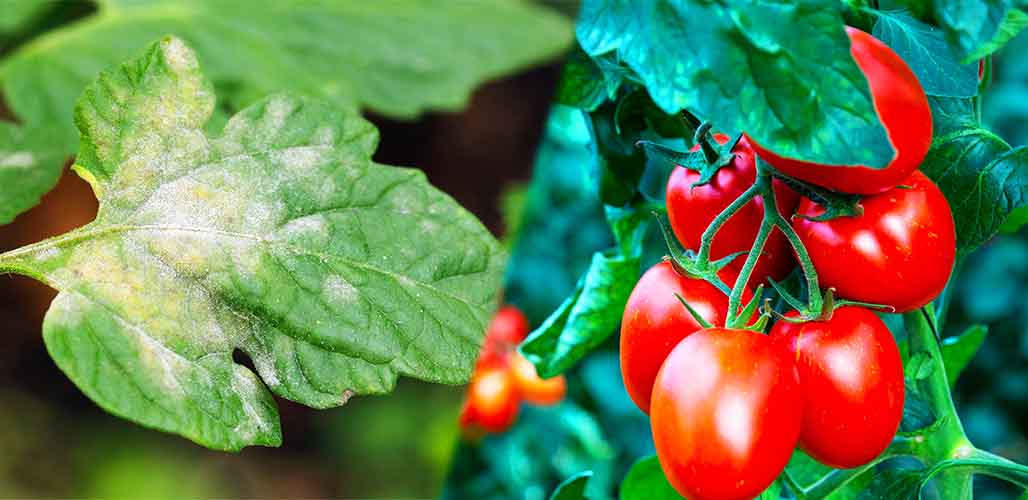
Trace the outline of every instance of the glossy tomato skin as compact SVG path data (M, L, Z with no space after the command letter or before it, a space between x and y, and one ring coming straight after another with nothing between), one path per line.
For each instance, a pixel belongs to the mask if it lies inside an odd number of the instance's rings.
M779 321L772 327L771 336L777 342L785 344L794 357L804 399L804 413L799 442L805 452L822 463L836 468L852 468L868 463L882 453L894 437L902 418L904 399L904 374L899 350L889 330L879 317L869 309L858 307L839 307L828 321L813 321L797 324ZM799 314L792 312L788 316L795 317Z
M628 394L641 410L648 413L653 384L661 365L669 353L684 337L702 328L674 295L679 294L708 322L714 325L724 325L728 309L728 298L718 289L706 281L678 274L670 262L661 262L649 269L641 278L633 290L626 304L621 326L620 347L621 372ZM735 271L723 270L721 276L723 281L731 285L735 280ZM748 289L744 295L744 300L749 300L753 295Z
M918 168L930 147L932 138L932 119L927 97L916 76L903 60L886 45L866 32L848 26L846 30L851 42L851 54L868 82L874 107L895 152L893 159L885 168L875 169L865 166L827 166L813 162L780 156L751 140L758 155L781 172L792 177L836 191L859 194L874 194L893 188Z
M936 185L919 171L915 171L901 186L879 194L866 197L860 202L864 212L861 216L843 217L817 223L797 216L793 224L817 271L822 288L834 287L839 296L853 300L891 306L898 312L907 312L927 304L943 290L950 276L955 258L955 236L954 223L948 202ZM815 216L824 210L811 200L803 199L798 210L798 215Z
M535 405L544 406L555 405L564 399L566 392L566 381L564 376L560 375L547 379L543 379L538 375L534 365L517 351L511 353L510 362L510 372L520 396L523 400Z
M788 351L769 337L752 331L712 328L697 332L681 341L668 357L659 373L654 387L651 408L651 422L658 458L669 481L680 494L689 499L749 499L761 493L782 472L796 445L803 413L803 403L796 371Z
M692 186L701 177L698 172L681 167L676 167L670 176L666 192L666 202L670 224L677 238L686 249L699 250L703 232L716 217L755 182L756 172L752 148L743 137L733 149L734 157L732 162L718 171L708 185ZM763 215L763 200L759 196L738 211L723 225L712 242L710 257L714 260L741 251L747 251L753 246ZM795 258L789 243L780 231L776 230L768 238L749 282L751 287L764 283L767 277L781 281L795 266ZM774 180L776 203L781 213L787 218L795 211L799 201L799 195L780 181ZM714 134L715 140L723 145L731 139L723 134ZM746 258L744 254L732 262L736 270L740 269Z
M489 366L476 370L468 389L467 398L461 413L460 420L461 427L468 429L480 429L492 433L499 433L507 430L516 422L520 404L518 393L513 378L505 366Z

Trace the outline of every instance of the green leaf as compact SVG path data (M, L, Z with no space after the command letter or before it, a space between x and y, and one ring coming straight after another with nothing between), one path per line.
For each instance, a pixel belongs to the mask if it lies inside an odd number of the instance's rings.
M929 427L936 423L939 418L926 396L920 388L916 381L911 379L909 370L905 382L903 415L898 432L907 433L913 433Z
M656 456L650 456L638 460L633 464L621 485L620 492L620 500L679 500L683 498L675 491L666 478Z
M1015 209L1009 214L1007 218L1000 227L1000 232L1007 234L1017 233L1020 229L1028 223L1028 206L1024 206Z
M1028 147L1012 148L998 136L982 128L957 128L952 131L936 137L931 148L921 166L921 170L936 183L946 196L953 212L956 230L958 252L965 254L973 250L996 234L1010 213L1017 209L1028 205Z
M639 277L640 261L638 257L627 257L610 251L595 253L589 269L579 282L575 292L541 325L529 335L519 348L523 355L533 363L541 377L548 378L563 373L610 336L619 325L624 308L633 287Z
M1028 16L1021 10L1025 5L1016 6L1009 0L932 0L934 18L947 33L948 40L958 51L962 62L969 63L986 56L997 50L1028 25Z
M876 11L877 19L872 34L891 48L910 66L928 95L955 97L975 97L978 92L977 62L969 64L961 64L945 38L945 34L941 29L919 21L904 11Z
M47 146L48 133L38 130L31 131L6 122L0 122L0 225L11 222L17 215L34 206L40 201L41 196L53 188L60 176L64 155Z
M586 488L590 479L593 475L592 471L584 471L568 478L559 484L555 490L550 495L549 500L585 500Z
M890 468L878 471L874 474L871 482L867 489L858 494L857 500L877 500L881 499L898 500L917 500L919 483L924 471L904 468Z
M197 0L104 0L94 15L45 33L0 60L0 88L11 110L25 123L53 125L54 133L48 137L51 145L70 155L78 142L71 114L76 98L98 72L134 56L135 50L162 36L175 33L196 49L224 104L236 110L272 92L283 90L324 98L342 106L361 106L395 118L409 118L428 110L455 110L464 107L473 89L481 83L563 52L572 43L570 22L555 12L526 2L486 0L396 0L385 2L310 0L301 2L253 1L242 8L238 2Z
M589 111L593 111L607 99L613 97L620 83L620 78L614 75L609 75L592 59L576 46L576 50L572 53L563 69L561 78L557 86L555 102Z
M46 9L50 7L47 2L43 2L38 0L4 0L2 5L3 9L3 14L0 18L0 42L3 42L6 35L16 32L23 26L31 21ZM4 47L0 43L0 52Z
M577 35L584 50L593 57L613 52L636 73L657 105L670 114L686 108L713 122L716 128L731 135L744 131L760 143L782 155L833 165L866 165L879 168L892 161L893 151L875 113L866 81L851 56L841 13L844 3L827 3L815 0L792 0L781 2L760 2L753 0L730 0L723 2L652 0L585 0L580 11Z
M783 488L780 481L776 479L773 483L758 496L756 500L779 500Z
M91 183L101 203L96 221L65 235L0 256L0 267L36 276L60 291L44 321L44 340L57 365L90 397L108 411L150 427L179 434L213 449L236 450L248 445L277 445L282 441L273 394L317 408L340 406L352 395L390 392L399 374L435 382L459 384L468 378L499 287L503 252L485 228L448 196L431 187L419 171L376 165L369 159L378 141L376 130L352 110L341 110L312 99L278 95L259 102L232 117L219 137L207 137L202 130L215 105L212 85L201 75L195 54L179 39L170 37L152 45L140 58L104 73L84 91L74 114L83 138L75 170ZM248 355L263 381L232 358L236 350Z
M988 330L985 325L973 325L957 336L945 338L941 345L941 351L950 387L955 387L959 375L969 363L984 341Z

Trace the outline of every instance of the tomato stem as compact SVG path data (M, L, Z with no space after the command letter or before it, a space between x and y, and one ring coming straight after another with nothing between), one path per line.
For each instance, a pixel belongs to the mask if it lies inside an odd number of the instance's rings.
M769 222L765 212L765 217L762 221L751 250L744 263L729 296L729 308L726 323L727 328L736 328L746 321L746 318L742 318L739 310L743 294L765 244L774 227L773 222ZM762 190L765 185L770 185L770 178L758 174L758 178L753 187Z
M717 233L726 222L738 211L761 192L760 187L755 183L720 213L708 226L701 237L701 242L696 259L698 267L703 268L708 267L712 242Z
M808 317L820 317L823 312L823 300L819 286L819 279L815 268L804 245L789 220L782 216L778 209L772 184L770 180L772 172L768 164L759 158L755 158L758 175L769 179L766 189L761 194L764 201L764 220L771 220L774 225L783 232L796 254L807 285L807 291L808 311L804 311Z
M706 162L710 165L714 165L718 163L720 156L720 154L714 146L710 143L709 136L709 132L713 125L709 122L703 122L696 130L694 134L694 140L700 147L704 155Z

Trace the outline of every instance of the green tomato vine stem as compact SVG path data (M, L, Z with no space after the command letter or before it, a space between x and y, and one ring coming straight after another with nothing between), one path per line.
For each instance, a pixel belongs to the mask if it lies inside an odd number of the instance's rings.
M698 265L702 268L708 264L711 242L724 223L743 206L757 196L763 198L763 218L755 240L729 296L729 310L726 325L731 328L748 319L737 317L744 289L748 283L764 246L772 231L776 228L782 231L797 255L808 288L807 311L800 311L808 318L821 316L824 305L824 300L820 292L818 275L805 247L789 221L778 210L770 166L756 158L757 177L753 185L728 206L707 228L701 238L701 246L697 257Z

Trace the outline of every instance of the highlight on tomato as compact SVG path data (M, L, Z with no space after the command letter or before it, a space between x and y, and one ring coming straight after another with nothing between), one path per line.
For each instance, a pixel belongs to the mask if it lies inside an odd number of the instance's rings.
M953 217L947 200L937 186L920 171L916 171L899 186L882 193L865 197L860 203L863 208L862 215L840 217L825 221L813 221L803 217L815 217L823 213L824 208L807 199L802 200L793 224L814 265L822 286L834 288L839 296L851 300L890 306L897 312L907 312L923 306L939 295L945 287L952 271L955 258L955 231Z
M732 150L734 157L729 164L719 169L708 184L693 186L700 178L700 173L680 166L675 168L669 179L666 192L666 203L669 222L678 240L685 248L695 250L700 248L702 234L715 218L756 181L756 170L754 153L747 139L743 136ZM758 196L735 213L718 231L711 244L710 259L714 260L752 248L763 217L763 199ZM784 234L775 229L767 240L748 284L753 287L769 278L781 281L795 266L795 257ZM777 208L786 218L794 212L799 202L799 195L779 180L773 180ZM726 134L714 134L714 139L722 145L731 139ZM742 254L731 263L736 269L740 269L746 257Z
M688 336L675 347L659 371L653 390L650 412L653 436L660 464L671 485L684 497L692 499L751 499L769 486L785 467L797 443L802 420L803 402L796 371L788 351L769 337L751 330L708 328Z
M889 47L873 36L856 28L845 27L851 43L851 55L867 81L876 113L895 152L894 157L884 168L877 169L866 166L825 165L797 158L783 157L750 139L752 146L759 156L781 172L794 178L840 192L859 194L876 194L895 187L916 170L928 152L932 139L933 123L927 97L918 79L906 63Z
M479 429L492 433L498 433L506 431L515 423L519 410L520 403L516 386L512 377L504 367L495 366L485 368L475 373L469 386L466 400L461 413L459 421L462 428L469 429Z
M871 462L886 449L894 437L902 418L904 401L904 374L900 352L893 337L884 322L872 311L862 307L846 306L835 309L829 319L795 323L779 320L771 329L771 339L786 346L796 362L804 408L799 444L808 455L829 466L840 468L852 468ZM786 316L796 318L799 313L791 312Z

